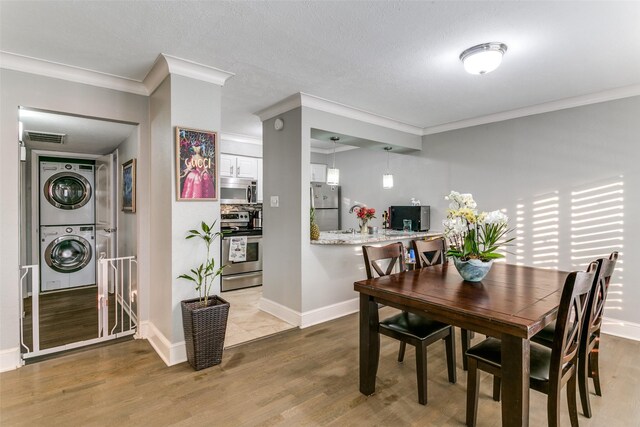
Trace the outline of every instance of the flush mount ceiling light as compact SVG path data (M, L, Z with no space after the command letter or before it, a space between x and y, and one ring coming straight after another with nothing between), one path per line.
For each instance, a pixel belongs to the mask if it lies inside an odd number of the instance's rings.
M460 54L460 59L463 63L466 71L471 74L485 74L497 69L501 63L503 55L507 51L507 47L505 44L497 42L492 42L490 43L485 43L474 46L467 49Z
M339 170L335 166L335 156L336 144L341 138L334 136L330 138L333 142L333 163L332 168L327 169L327 176L326 183L329 185L339 185Z
M389 154L392 149L392 147L384 147L384 150L387 151L387 167L386 172L383 176L383 189L389 189L393 188L394 183L393 182L393 175L390 173L389 168Z

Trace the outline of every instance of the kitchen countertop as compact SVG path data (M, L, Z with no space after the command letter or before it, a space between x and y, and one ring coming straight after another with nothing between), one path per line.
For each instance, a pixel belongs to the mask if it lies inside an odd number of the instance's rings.
M347 233L343 231L331 231L321 232L319 240L312 240L310 244L319 245L360 245L364 244L407 239L416 239L428 237L437 237L442 236L442 232L410 232L391 230L381 230L375 234L361 234L358 230L354 233Z

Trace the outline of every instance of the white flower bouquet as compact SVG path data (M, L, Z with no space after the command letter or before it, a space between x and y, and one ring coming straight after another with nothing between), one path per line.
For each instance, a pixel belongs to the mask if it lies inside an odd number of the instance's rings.
M476 259L485 262L504 257L502 253L496 252L500 247L507 246L515 238L507 238L507 234L514 230L508 228L508 217L500 211L484 212L478 213L476 209L477 205L471 194L463 194L453 191L444 198L450 202L447 217L443 222L445 236L450 244L446 255L456 258L461 261Z

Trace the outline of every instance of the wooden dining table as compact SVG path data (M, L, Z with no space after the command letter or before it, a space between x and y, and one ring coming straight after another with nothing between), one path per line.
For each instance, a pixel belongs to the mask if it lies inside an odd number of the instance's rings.
M502 339L502 426L529 426L529 374L530 338L556 318L562 290L567 273L558 271L499 263L495 263L486 277L479 283L464 282L453 263L441 265L355 282L354 289L360 293L359 356L360 392L366 395L374 395L380 349L378 303L406 311L427 316L432 319Z

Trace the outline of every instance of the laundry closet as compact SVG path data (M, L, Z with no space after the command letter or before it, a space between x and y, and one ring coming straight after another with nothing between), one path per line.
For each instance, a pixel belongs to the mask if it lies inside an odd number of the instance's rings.
M21 160L21 266L21 342L23 358L26 360L132 335L137 327L137 286L135 198L135 170L138 147L137 125L21 108L20 112Z

